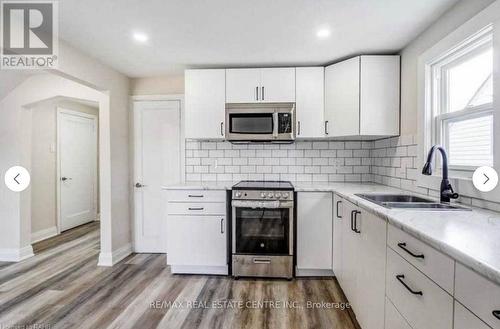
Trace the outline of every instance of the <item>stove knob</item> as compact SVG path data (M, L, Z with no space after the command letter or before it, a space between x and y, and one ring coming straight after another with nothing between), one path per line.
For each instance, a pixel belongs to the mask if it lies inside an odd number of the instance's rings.
M272 192L268 193L267 197L268 195L268 198L273 198L273 196L274 196Z
M278 199L280 199L282 196L280 192L276 192L278 193L275 193L275 197Z
M262 192L260 194L261 199L262 198L266 198L266 193Z
M290 196L289 195L287 192L284 192L282 195L283 198L286 199Z
M239 198L240 197L242 196L241 192L237 192L236 191L235 196Z

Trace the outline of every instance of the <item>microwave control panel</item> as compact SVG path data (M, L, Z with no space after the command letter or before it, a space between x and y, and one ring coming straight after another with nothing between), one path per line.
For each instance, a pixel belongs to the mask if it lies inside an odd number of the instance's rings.
M290 113L278 113L278 134L281 134L292 133L292 114Z

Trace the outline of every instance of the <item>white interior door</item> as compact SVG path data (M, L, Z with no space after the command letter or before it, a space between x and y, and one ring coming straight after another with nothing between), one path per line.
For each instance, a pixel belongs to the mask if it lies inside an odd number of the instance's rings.
M135 226L134 243L136 252L166 252L165 234L163 225L166 202L163 197L162 186L181 181L181 158L180 101L137 101L134 106L135 163Z
M59 230L63 231L86 223L95 220L97 216L97 122L97 116L62 109L58 109L58 146L59 168L58 174L59 194Z

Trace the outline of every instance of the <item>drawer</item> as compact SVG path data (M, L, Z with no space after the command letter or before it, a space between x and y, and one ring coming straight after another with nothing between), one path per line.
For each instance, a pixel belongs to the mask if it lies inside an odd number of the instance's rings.
M500 329L500 286L492 282L461 264L457 262L456 273L456 277L455 298L462 304L490 326L495 329ZM494 311L498 315L498 319L494 314Z
M387 245L426 275L453 296L454 282L454 260L403 231L389 224Z
M490 329L490 327L488 326L468 310L464 306L459 303L455 301L454 329Z
M226 191L220 190L167 190L167 198L168 202L226 202Z
M451 329L453 318L453 298L445 291L419 271L412 265L391 249L387 247L386 295L394 305L399 312L407 321L413 329Z
M388 298L386 298L385 301L385 329L412 329L411 327L401 315Z
M293 256L270 256L264 255L260 256L252 255L232 255L232 271L234 277L270 277L293 278Z
M167 214L170 215L226 215L226 203L197 203L175 202L169 202L167 206Z

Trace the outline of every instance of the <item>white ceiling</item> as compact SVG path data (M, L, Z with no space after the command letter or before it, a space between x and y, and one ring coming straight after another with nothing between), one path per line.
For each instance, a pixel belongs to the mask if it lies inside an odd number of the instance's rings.
M155 76L177 72L185 68L200 67L325 64L351 55L364 53L395 52L401 49L454 4L458 0L175 0L84 0L60 0L60 36L74 46L131 77ZM151 37L147 44L137 44L131 37L133 31L146 33ZM316 37L317 30L325 27L331 28L331 37L321 40Z

